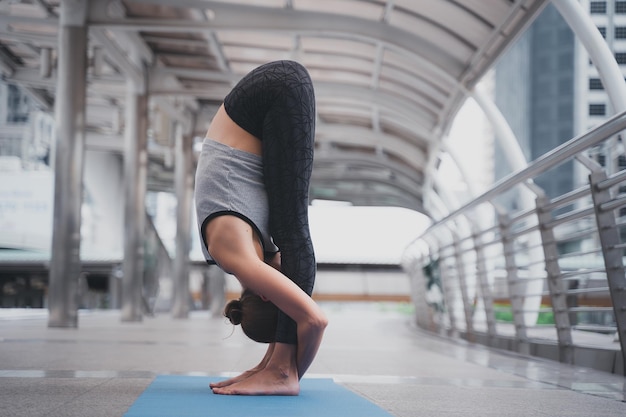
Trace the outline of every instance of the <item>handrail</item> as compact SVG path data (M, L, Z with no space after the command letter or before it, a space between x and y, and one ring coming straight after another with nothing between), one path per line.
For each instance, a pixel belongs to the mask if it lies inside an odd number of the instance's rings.
M425 234L431 230L457 217L467 211L489 201L498 195L514 186L531 179L557 165L573 157L584 150L605 140L609 137L626 129L626 110L610 118L602 124L574 138L550 151L533 161L524 169L515 173L510 174L499 181L489 190L459 208L438 221L425 230Z

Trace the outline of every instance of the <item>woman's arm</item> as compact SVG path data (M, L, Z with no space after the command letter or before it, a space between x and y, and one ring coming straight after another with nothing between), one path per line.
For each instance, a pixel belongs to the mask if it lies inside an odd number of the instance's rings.
M303 376L315 357L321 342L324 330L327 324L327 320L323 312L318 307L314 317L311 317L309 321L305 322L297 322L298 341L297 352L297 364L299 379ZM280 252L277 252L273 257L266 259L266 263L275 269L280 271L281 261Z
M262 263L253 268L251 272L238 277L244 286L272 302L296 322L298 339L296 362L300 379L309 367L316 355L322 340L324 331L328 323L327 317L318 305L307 294L288 278L268 264ZM252 277L249 281L244 277Z
M328 322L327 318L321 310L315 319L308 322L297 322L298 341L296 362L297 364L299 378L301 379L313 361L317 353L322 340L323 334Z
M298 335L297 355L296 360L300 378L311 364L320 346L324 330L327 325L327 318L319 306L300 288L292 281L278 270L263 261L261 249L258 240L254 239L252 229L246 222L233 216L221 216L212 220L208 225L206 231L209 252L223 269L235 275L244 287L269 300L296 322Z

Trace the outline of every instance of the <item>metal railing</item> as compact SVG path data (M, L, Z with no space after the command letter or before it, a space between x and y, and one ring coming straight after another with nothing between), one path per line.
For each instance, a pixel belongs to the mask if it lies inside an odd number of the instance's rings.
M626 250L626 206L626 172L604 167L596 161L599 148L609 149L621 141L619 135L626 127L626 112L618 114L592 130L563 144L532 162L526 168L504 178L487 191L435 223L417 240L407 247L403 260L403 267L410 277L417 324L423 328L495 347L623 374L626 361L626 281L624 273L624 256ZM572 160L588 179L586 183L562 195L550 198L533 182L538 176ZM504 209L505 201L513 196L524 202L519 209ZM608 165L626 168L623 150L614 159Z
M172 257L162 240L156 228L150 215L146 213L146 219L144 243L144 266L143 270L144 276L142 288L143 313L151 315L158 310L170 309L170 300L163 296L162 291L161 284L163 280L171 281L173 272L173 262Z

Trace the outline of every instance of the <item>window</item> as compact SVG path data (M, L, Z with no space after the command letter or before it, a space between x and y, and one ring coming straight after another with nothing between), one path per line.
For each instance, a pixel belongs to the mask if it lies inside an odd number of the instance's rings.
M626 27L622 26L617 26L619 27L615 27L615 39L626 39Z
M615 58L618 64L622 65L626 64L626 53L622 52L617 52L619 53L615 53Z
M615 13L618 14L626 14L626 1L616 1L615 4Z
M589 115L592 116L604 116L606 113L606 105L604 104L590 104L589 107Z
M591 1L590 4L590 13L593 14L606 14L607 8L606 1ZM617 9L617 4L616 7Z
M602 82L599 78L590 78L589 81L589 90L604 90Z
M606 38L606 27L598 27L598 29L603 38L607 39Z

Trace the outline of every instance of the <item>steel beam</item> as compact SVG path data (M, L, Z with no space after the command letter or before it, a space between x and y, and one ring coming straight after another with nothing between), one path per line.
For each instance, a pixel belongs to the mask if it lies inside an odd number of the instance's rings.
M574 356L573 343L567 305L566 288L562 278L561 270L558 262L559 256L553 229L548 225L552 219L551 212L543 208L549 204L549 199L544 196L537 197L537 214L542 245L544 254L548 288L551 298L551 302L557 335L559 350L559 361L565 363L570 364L574 364Z
M59 32L58 71L55 117L56 121L56 141L54 162L55 180L54 214L52 236L52 249L49 276L48 305L49 312L48 327L78 327L78 281L81 269L80 258L82 186L84 158L87 49L87 32L84 16L80 14L86 10L88 0L74 1L64 0L61 4L61 16Z
M461 244L459 240L459 237L452 229L451 232L454 238L454 254L457 272L463 305L466 326L467 340L474 343L475 332L473 324L473 313L474 311L473 304L470 300L468 292L466 272L463 261L463 257Z
M603 209L603 205L612 200L610 189L598 186L601 182L607 179L605 171L595 171L590 174L590 183L596 216L597 227L603 254L607 279L614 312L621 349L623 367L623 371L626 376L626 286L625 269L623 263L623 248L621 247L620 230L617 226L614 211L610 209Z
M511 225L508 216L504 214L500 214L498 218L500 230L501 240L506 272L506 278L515 329L517 348L518 352L526 355L530 354L530 346L528 342L525 320L524 321L523 291L518 287L521 283L518 278L517 271L517 266L515 260L515 251L513 239L511 236Z
M188 19L118 19L105 16L91 18L90 25L113 30L180 33L181 32L203 32L207 30L240 30L280 32L285 33L316 34L320 33L319 22L324 22L324 32L349 34L351 38L384 42L390 48L419 57L422 64L428 73L441 80L447 77L460 75L464 68L464 63L457 60L450 54L441 54L436 45L428 40L408 33L383 22L379 22L343 15L271 7L263 7L207 1L175 1L152 0L145 3L166 4L172 6L212 10L219 17L208 22ZM376 39L372 38L376 33Z
M487 325L487 332L490 346L493 345L496 339L496 324L493 303L493 295L487 274L487 270L484 250L484 246L481 235L476 232L473 234L474 247L476 254L476 263L478 286L480 289L480 294L483 300Z
M147 136L148 100L146 95L142 93L142 88L129 80L127 86L126 109L125 152L124 151L125 215L124 250L122 289L122 321L142 321L142 301L144 253L145 215L146 217L145 202L147 167Z
M185 133L181 122L177 122L175 130L175 184L177 203L176 256L174 260L174 288L172 314L174 318L188 318L190 307L189 276L189 264L191 220L191 208L194 172L192 147L193 136Z

